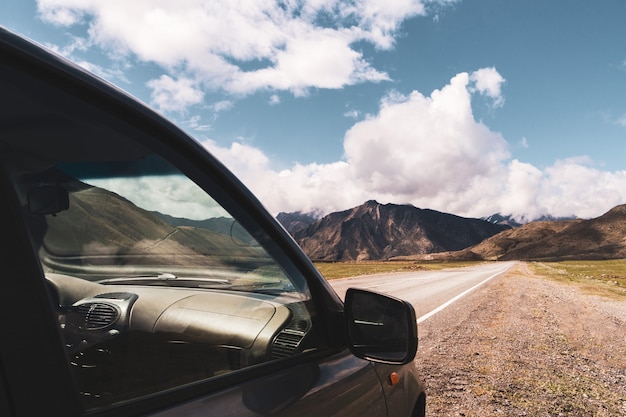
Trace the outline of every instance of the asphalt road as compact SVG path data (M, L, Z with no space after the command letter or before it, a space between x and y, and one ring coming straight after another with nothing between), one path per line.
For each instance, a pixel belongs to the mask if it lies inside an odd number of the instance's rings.
M482 284L504 273L516 263L514 262L499 262L483 264L464 268L457 268L435 271L421 271L370 275L329 281L342 300L348 287L360 288L391 295L403 299L412 303L415 309L418 323L422 322L470 292L478 290Z

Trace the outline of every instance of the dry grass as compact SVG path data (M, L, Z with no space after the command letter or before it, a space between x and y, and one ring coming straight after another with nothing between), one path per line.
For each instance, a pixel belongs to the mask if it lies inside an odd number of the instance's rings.
M528 262L534 273L559 282L577 285L587 294L603 296L618 300L626 300L626 259L619 260L606 260L594 261L590 260L551 262ZM441 262L429 261L360 261L358 262L314 262L317 268L327 280L365 275L424 270L437 270L472 266L486 261Z
M626 299L626 260L621 259L619 260L605 260L593 261L589 260L552 262L539 262L529 263L534 273L538 274L559 282L577 285L587 294L603 296L618 300L622 300Z
M527 263L521 263L502 278L486 285L489 291L478 291L459 301L455 308L447 309L422 324L417 364L426 379L429 415L477 417L505 416L572 417L626 417L626 340L624 336L624 314L615 315L605 304L623 304L584 295L578 289L578 277L570 282L563 264L537 264L532 266L555 275L558 279L545 279L526 270ZM604 263L594 264L595 270L607 274ZM595 284L606 285L597 279Z
M440 262L418 261L360 261L358 262L315 262L315 265L322 274L327 280L357 276L385 273L413 271L420 270L437 270L451 268L471 266L483 262Z

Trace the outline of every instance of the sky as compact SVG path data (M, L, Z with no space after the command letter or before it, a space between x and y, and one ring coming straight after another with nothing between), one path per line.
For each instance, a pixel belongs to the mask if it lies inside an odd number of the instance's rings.
M518 220L532 220L544 215L593 218L626 201L626 4L621 0L383 0L240 0L218 1L185 0L1 0L0 25L40 43L125 90L176 123L229 167L257 196L271 213L299 211L321 215L354 207L368 200L432 209L467 217L482 217L497 213L514 215Z

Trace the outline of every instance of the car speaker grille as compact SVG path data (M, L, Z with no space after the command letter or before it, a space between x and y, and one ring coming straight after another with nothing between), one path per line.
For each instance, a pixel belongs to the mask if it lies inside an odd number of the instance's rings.
M103 303L87 303L78 306L78 312L81 317L81 327L90 330L102 329L112 325L118 320L120 314L118 309L112 305Z

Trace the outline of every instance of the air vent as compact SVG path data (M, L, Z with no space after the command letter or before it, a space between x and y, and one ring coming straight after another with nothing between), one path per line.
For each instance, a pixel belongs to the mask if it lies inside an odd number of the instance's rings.
M283 358L291 355L297 352L299 346L305 335L305 333L288 329L284 329L276 337L272 346L272 356L275 358Z
M86 303L78 306L78 313L81 317L81 327L90 330L102 329L110 326L116 322L120 315L119 310L114 306L110 304L100 303Z
M306 318L300 315L296 315L289 323L275 338L272 345L272 354L273 358L283 358L297 353L300 349L300 344L305 337L310 327L310 321Z

